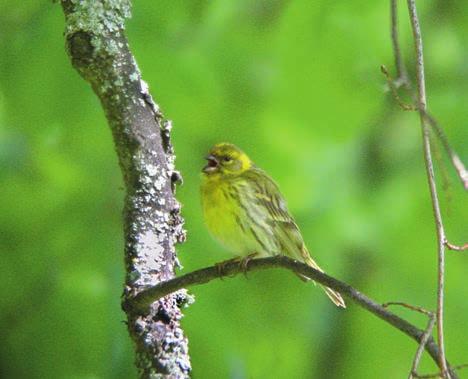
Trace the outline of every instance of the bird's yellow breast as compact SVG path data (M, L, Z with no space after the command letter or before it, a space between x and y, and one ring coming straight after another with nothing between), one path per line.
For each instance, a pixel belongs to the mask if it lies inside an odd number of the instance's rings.
M229 195L230 185L227 181L215 176L207 177L205 176L202 181L201 192L202 205L205 221L208 228L213 237L217 240L227 249L237 255L244 255L249 254L249 248L238 219L239 209L238 202L234 201Z

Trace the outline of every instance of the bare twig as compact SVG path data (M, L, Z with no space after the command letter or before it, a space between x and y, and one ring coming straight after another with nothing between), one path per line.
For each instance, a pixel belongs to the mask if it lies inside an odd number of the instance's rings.
M397 305L402 306L425 315L429 318L427 326L421 338L420 343L416 352L409 375L408 374L408 379L412 379L418 376L417 371L425 346L428 340L432 333L436 320L434 313L423 308L400 302L390 302L383 304L383 307L387 307L391 305Z
M446 136L444 131L435 118L426 111L422 111L424 116L439 140L440 140L444 149L457 173L459 179L465 190L468 190L468 171L456 152L451 147ZM384 75L393 97L399 106L405 111L415 111L419 110L417 106L413 104L405 103L401 98L398 92L397 80L392 78L385 65L381 65L381 71Z
M416 306L402 302L387 302L381 305L385 308L386 308L390 306L401 306L409 309L423 314L429 317L434 314L433 313L432 311L429 311L424 308L417 306Z
M396 84L396 80L393 80L388 71L388 70L385 65L381 65L381 71L384 75L386 77L387 83L392 94L394 98L398 104L403 110L408 111L415 111L419 109L414 105L405 103L401 98L398 93L398 89Z
M416 376L415 374L415 378L422 379L436 378L440 378L442 375L441 371L440 373L439 371L438 373L422 375L417 374ZM451 368L451 371L459 370L464 368L468 368L468 364L463 364L459 365L453 366ZM453 377L453 374L452 375Z
M391 32L393 51L394 51L395 65L397 74L397 78L393 83L397 89L401 86L408 88L410 87L410 83L407 72L406 67L402 58L400 46L399 42L398 27L398 23L397 0L390 0L391 28Z
M417 371L421 357L427 342L432 333L436 320L435 316L432 312L428 314L429 319L423 336L422 336L420 344L416 352L408 379L413 379L417 375Z
M468 250L468 243L462 244L464 245L456 245L451 243L447 241L445 241L445 245L449 250L460 251Z
M438 138L441 142L446 153L449 157L457 173L457 175L465 190L468 190L468 172L458 155L451 147L445 134L442 128L438 123L437 120L426 111L422 111L424 116ZM391 92L393 97L399 106L405 111L415 111L419 110L417 106L413 104L405 103L400 96L398 90L397 80L392 78L385 65L381 65L381 71L384 75L386 79L388 87Z
M249 262L247 270L252 271L280 267L285 268L308 277L321 284L336 290L360 306L401 331L419 343L424 335L424 331L386 309L376 302L349 285L314 269L307 265L284 256L276 256L267 258L254 259ZM135 314L144 313L153 302L179 289L206 283L217 278L233 276L244 271L237 262L229 262L223 265L223 270L221 274L216 265L194 271L176 278L168 280L157 285L146 289L141 292L126 304L126 308L131 309ZM437 365L441 368L438 360L439 354L439 348L435 341L429 336L425 348Z
M397 18L397 0L390 0L391 26L392 45L396 68L397 78L393 79L384 65L381 66L381 71L385 76L390 90L395 100L403 110L408 111L418 110L417 105L404 103L398 93L398 89L403 86L405 89L410 90L412 86L408 76L406 67L402 58L401 50L399 42ZM437 137L441 142L446 153L449 157L465 190L468 190L468 172L458 155L450 146L448 139L440 125L435 118L428 113L426 109L419 109L423 113ZM414 94L412 94L413 100L416 100Z
M408 7L413 34L416 57L416 67L418 98L418 105L422 130L424 157L433 211L436 227L438 243L438 278L437 301L437 335L440 348L439 355L439 363L442 367L442 371L445 378L450 379L450 374L448 371L445 356L443 321L444 285L445 263L445 235L435 181L430 142L430 130L426 122L427 118L425 115L427 107L425 83L423 48L421 33L416 7L415 0L407 0Z
M436 134L436 135L441 142L447 154L450 158L452 163L465 190L468 190L468 172L465 167L463 163L456 152L452 149L444 132L442 128L438 123L436 119L424 110L424 116Z

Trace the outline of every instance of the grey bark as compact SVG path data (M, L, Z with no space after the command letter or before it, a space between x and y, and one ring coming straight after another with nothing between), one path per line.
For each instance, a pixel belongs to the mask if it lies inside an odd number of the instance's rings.
M90 85L100 100L112 132L126 190L124 209L124 228L126 273L123 304L142 290L174 277L174 270L178 263L174 247L176 243L184 240L183 220L179 213L180 207L174 196L175 182L180 178L174 167L174 156L169 135L171 124L165 120L149 94L147 85L142 79L136 63L130 51L124 32L124 20L130 16L130 0L62 0L61 4L65 15L66 25L65 34L67 50L73 66ZM163 297L152 304L143 315L138 315L126 306L128 329L136 348L136 362L141 378L188 378L191 370L187 341L179 323L182 316L181 308L189 299L184 289Z

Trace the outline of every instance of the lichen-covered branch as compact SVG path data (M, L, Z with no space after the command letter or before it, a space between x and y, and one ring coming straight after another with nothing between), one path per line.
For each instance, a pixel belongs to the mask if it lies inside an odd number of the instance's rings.
M130 14L130 0L62 0L61 4L65 15L66 25L65 29L66 47L74 67L90 85L99 98L112 131L126 190L124 218L126 278L123 299L124 303L144 289L172 278L177 261L173 244L184 240L183 221L179 213L180 207L173 194L173 185L178 176L174 168L174 157L169 137L170 123L165 121L151 97L130 51L124 32L124 21ZM188 377L191 369L187 341L179 324L182 314L180 308L188 300L184 289L161 298L150 306L144 314L137 315L127 309L128 328L136 347L136 362L141 378L154 378L159 377L182 378Z
M267 258L254 259L249 261L246 271L254 271L282 267L303 275L321 284L336 290L362 307L401 331L419 343L424 339L424 347L437 365L441 368L438 358L440 349L433 339L424 331L389 311L384 307L349 285L315 269L303 263L291 259L285 256L276 256ZM135 313L146 313L151 304L161 298L180 289L207 283L215 279L229 276L233 276L243 272L244 268L240 266L238 262L226 262L221 273L217 265L197 270L156 285L141 292L133 299L128 299L127 307L133 309ZM454 373L452 379L457 378Z

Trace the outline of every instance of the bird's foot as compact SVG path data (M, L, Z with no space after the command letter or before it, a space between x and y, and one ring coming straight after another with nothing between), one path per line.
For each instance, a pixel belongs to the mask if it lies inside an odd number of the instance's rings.
M226 276L226 265L230 263L242 261L240 257L235 257L221 262L215 263L215 267L217 271L218 275L221 279L225 276Z
M255 258L259 254L256 252L254 252L240 259L239 263L240 267L244 274L247 279L247 277L248 265L251 260Z

